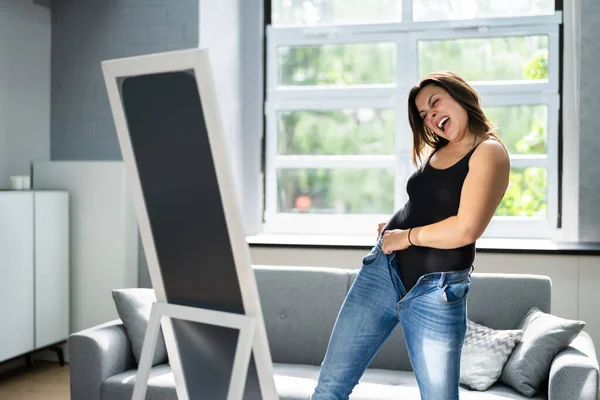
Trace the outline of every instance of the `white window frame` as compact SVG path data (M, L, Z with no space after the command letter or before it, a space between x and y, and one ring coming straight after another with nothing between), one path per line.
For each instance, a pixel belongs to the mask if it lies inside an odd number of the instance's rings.
M512 238L551 238L557 226L558 208L558 158L559 98L559 94L515 94L487 95L482 101L483 107L534 105L541 105L547 108L546 154L538 155L511 155L511 168L528 167L540 167L547 168L547 207L546 218L493 217L483 237Z
M277 168L283 168L373 168L396 168L395 177L406 176L406 171L402 171L398 155L402 150L407 148L407 144L396 142L395 151L388 155L345 155L323 156L301 155L277 155L277 151L268 151L266 159L266 187L265 232L284 234L315 234L317 228L319 234L335 234L364 235L375 221L384 221L390 217L386 214L372 215L325 215L280 213L276 212L278 199L277 190ZM354 97L350 99L344 99L339 97L329 98L322 103L316 104L314 100L303 99L282 101L270 104L274 108L266 114L273 116L267 119L267 131L275 134L267 134L267 149L278 149L277 137L278 113L282 111L307 110L332 110L365 108L394 109L396 114L395 119L396 131L399 124L397 115L398 111L402 107L397 96L385 97ZM396 184L395 202L394 207L398 207L402 194L397 192L401 185Z
M377 223L389 219L390 215L355 215L341 214L333 215L282 213L277 212L277 167L334 167L355 168L385 167L396 168L395 211L406 202L406 179L415 169L410 158L412 141L406 107L409 89L418 81L417 44L419 40L483 38L507 36L548 35L548 80L543 82L470 82L481 96L483 106L541 105L547 106L547 154L542 156L530 155L526 156L516 155L511 157L511 167L541 166L547 168L547 213L544 219L509 217L494 217L482 237L509 238L551 238L557 227L558 177L559 66L559 25L562 21L562 11L557 11L552 15L544 16L427 22L410 21L398 23L282 28L267 27L267 90L265 106L266 128L264 233L289 234L369 235L376 231ZM394 109L396 127L395 154L390 156L285 156L277 154L278 112L293 110L326 110L361 107ZM395 82L391 84L338 87L279 87L277 47L286 46L374 43L393 42L396 46L396 69ZM412 14L409 0L404 0L404 18Z

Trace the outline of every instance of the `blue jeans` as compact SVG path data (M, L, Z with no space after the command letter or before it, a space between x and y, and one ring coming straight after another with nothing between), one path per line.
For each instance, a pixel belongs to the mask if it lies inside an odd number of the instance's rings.
M320 370L318 382L311 400L346 400L377 353L400 321L403 330L410 360L416 377L422 400L459 400L460 357L467 325L466 298L471 282L470 276L471 268L458 271L432 273L421 276L413 288L407 293L395 267L395 254L387 255L381 250L381 238L365 258L362 266L338 314Z

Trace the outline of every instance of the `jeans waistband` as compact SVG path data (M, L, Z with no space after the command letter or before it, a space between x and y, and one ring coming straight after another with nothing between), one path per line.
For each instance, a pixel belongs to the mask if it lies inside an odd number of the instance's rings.
M435 284L439 287L461 281L469 277L473 270L473 266L462 270L442 272L438 272L430 273L423 275L420 279L421 281L430 283Z
M441 272L436 272L425 274L418 280L421 282L426 282L431 284L435 283L440 287L444 286L445 284L449 284L461 281L470 276L474 270L473 266L471 266L462 270ZM384 255L382 248L382 236L377 239L376 245L377 251L381 252ZM393 256L393 252L389 257Z

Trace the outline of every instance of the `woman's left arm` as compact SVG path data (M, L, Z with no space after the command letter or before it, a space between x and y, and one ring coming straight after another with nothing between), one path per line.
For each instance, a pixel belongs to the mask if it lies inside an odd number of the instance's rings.
M502 144L494 140L489 140L481 143L470 159L469 171L463 185L458 213L454 216L434 224L413 228L410 232L410 241L413 245L444 249L451 249L460 247L473 243L482 235L493 216L507 188L510 170L510 162L509 157ZM408 236L409 231L385 231L382 246L383 252L389 252L406 248L410 245Z

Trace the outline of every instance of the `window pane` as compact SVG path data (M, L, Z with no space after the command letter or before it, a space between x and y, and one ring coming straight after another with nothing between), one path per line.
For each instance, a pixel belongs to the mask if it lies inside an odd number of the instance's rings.
M290 155L389 155L394 154L394 111L387 109L365 109L358 109L323 111L289 111L279 113L278 142L278 148L279 154Z
M382 213L391 214L394 210L394 169L310 169L282 169L278 171L278 192L279 212L301 212L335 214L378 214Z
M370 43L365 44L283 47L278 47L279 63L279 79L281 85L290 86L331 85L338 86L362 84L380 84L393 83L395 79L395 43Z
M357 24L391 22L402 21L402 0L370 0L366 2L362 0L272 0L272 25L278 27L330 25L341 24Z
M489 119L498 127L498 131L502 140L511 154L547 154L546 142L547 138L547 106L543 105L527 105L525 106L486 107L484 111Z
M438 20L452 20L482 18L509 17L543 15L554 14L554 0L453 0L413 0L413 18L415 21Z
M421 78L429 73L442 70L449 70L459 74L468 81L536 80L547 80L547 69L548 37L544 35L532 35L528 36L439 40L423 40L418 43L419 74Z
M525 168L511 168L509 186L500 205L497 210L495 215L500 216L537 217L545 218L547 210L547 169L538 167L529 167Z

